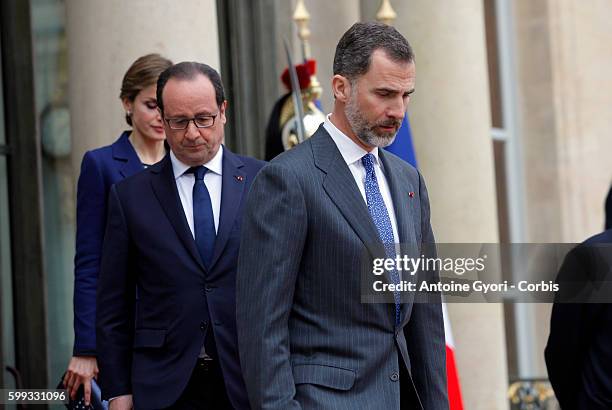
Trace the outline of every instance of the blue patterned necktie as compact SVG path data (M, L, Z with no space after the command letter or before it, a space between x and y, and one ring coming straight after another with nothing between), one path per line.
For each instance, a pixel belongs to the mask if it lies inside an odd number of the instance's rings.
M366 200L369 212L378 231L381 240L384 245L387 257L395 259L395 241L390 218L387 209L380 191L374 167L374 154L368 153L362 157L362 163L366 171L365 184L365 188ZM395 324L397 327L400 323L400 295L398 291L394 291L395 313ZM398 272L394 269L390 274L392 281L397 284L400 282Z
M201 166L191 168L185 173L194 173L195 179L193 189L193 207L194 229L195 242L205 267L209 267L212 258L216 236L211 199L207 188L204 182L204 176L208 170L205 166Z

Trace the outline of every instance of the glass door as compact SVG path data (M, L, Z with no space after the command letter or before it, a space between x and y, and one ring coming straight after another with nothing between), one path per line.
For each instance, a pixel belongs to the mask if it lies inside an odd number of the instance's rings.
M44 252L46 280L46 295L47 347L49 386L55 386L66 369L72 352L73 336L72 320L74 239L75 233L75 188L71 159L70 117L68 107L68 63L66 30L66 5L64 0L30 0L35 101L37 121L39 125L42 173Z

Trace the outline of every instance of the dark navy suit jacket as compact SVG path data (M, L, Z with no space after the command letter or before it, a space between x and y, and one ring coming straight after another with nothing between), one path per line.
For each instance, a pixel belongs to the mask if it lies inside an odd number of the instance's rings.
M77 221L74 294L74 327L75 335L73 355L96 355L96 338L95 329L96 307L96 292L107 212L107 198L111 185L144 169L129 139L130 132L126 131L111 145L87 152L83 156L77 191Z
M549 378L562 409L581 410L602 410L612 408L612 304L590 303L556 303L553 308L551 320L551 330L545 352L545 356ZM568 253L559 274L558 281L569 280L575 283L586 282L597 275L603 273L602 268L609 272L610 268L609 248L601 244L612 244L612 230L608 230L592 237Z
M236 270L244 199L251 183L264 162L255 159L237 156L224 147L220 220L211 265L207 270L202 262L182 208L169 155L165 159L142 172L115 185L109 193L109 210L98 291L97 337L102 397L107 398L132 393L136 408L158 408L172 405L187 385L208 332L212 328L228 396L234 408L244 409L249 407L238 356L235 314ZM133 297L136 287L138 291L138 300Z

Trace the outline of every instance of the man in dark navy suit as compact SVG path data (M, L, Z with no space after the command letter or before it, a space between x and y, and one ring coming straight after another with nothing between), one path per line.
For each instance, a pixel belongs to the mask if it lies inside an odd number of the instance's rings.
M612 408L612 303L554 303L551 320L551 329L545 352L546 363L550 380L562 409L581 410L602 410ZM570 293L576 290L580 284L597 283L601 284L609 281L612 239L612 230L607 230L588 239L568 253L558 275L557 281L563 286L563 282L571 284ZM596 301L608 302L611 296L606 295ZM567 302L563 296L558 296L558 302Z
M235 315L235 280L243 203L250 184L263 162L234 154L222 145L227 104L219 74L206 64L183 62L169 68L160 75L157 86L157 100L171 151L161 162L113 187L109 195L109 214L104 244L97 302L97 332L102 393L104 398L111 399L111 409L138 408L249 408L238 357Z

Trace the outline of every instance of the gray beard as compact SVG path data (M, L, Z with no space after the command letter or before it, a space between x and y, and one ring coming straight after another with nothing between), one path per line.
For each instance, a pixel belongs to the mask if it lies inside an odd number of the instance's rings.
M397 131L390 133L385 133L379 134L374 131L374 127L369 124L368 123L355 103L356 98L351 97L346 105L345 112L348 122L354 133L363 143L369 146L383 148L392 144L397 136Z

